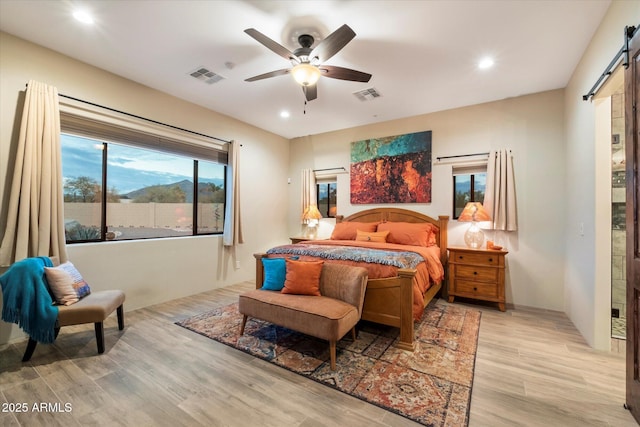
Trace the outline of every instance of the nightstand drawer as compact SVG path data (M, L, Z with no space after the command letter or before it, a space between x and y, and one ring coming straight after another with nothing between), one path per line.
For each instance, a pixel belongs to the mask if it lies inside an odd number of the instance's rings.
M496 282L492 284L462 280L456 280L455 287L456 295L467 296L471 297L498 298L498 287Z
M484 267L472 265L455 265L455 277L459 279L463 279L475 281L488 282L492 282L494 283L498 281L498 269L493 267Z
M481 253L455 252L453 258L450 262L458 263L471 264L489 265L493 265L497 266L499 263L499 257L495 254L483 252Z

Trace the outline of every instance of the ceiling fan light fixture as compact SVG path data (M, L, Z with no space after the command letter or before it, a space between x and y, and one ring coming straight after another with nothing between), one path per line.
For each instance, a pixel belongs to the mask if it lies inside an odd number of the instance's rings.
M299 84L303 86L311 86L315 84L318 80L321 74L319 68L308 63L301 63L291 68L291 73L295 81Z

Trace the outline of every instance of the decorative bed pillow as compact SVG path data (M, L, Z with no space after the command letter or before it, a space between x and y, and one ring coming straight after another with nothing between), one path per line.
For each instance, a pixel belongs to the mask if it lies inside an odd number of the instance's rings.
M365 232L375 232L379 222L366 223L362 222L341 222L336 224L331 236L331 240L356 240L357 234L357 230Z
M388 231L387 242L398 244L429 247L436 244L436 234L438 230L432 223L418 223L396 222L385 222L378 225L377 231Z
M321 296L319 289L321 273L324 261L297 261L286 259L286 277L283 289L280 291L285 294L291 294Z
M389 231L371 232L365 232L357 229L356 241L361 241L382 242L386 242Z
M66 262L56 267L45 267L45 273L47 282L57 304L64 305L70 305L75 303L90 293L90 287L75 267L71 262Z
M261 289L266 290L281 291L284 286L286 274L286 263L284 258L263 258L262 262L264 270L264 281Z

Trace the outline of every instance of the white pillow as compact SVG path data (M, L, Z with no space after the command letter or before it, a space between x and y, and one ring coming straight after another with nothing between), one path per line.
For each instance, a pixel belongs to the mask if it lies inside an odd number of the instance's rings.
M57 303L63 305L70 305L76 303L82 298L90 293L90 287L75 267L71 262L66 262L57 267L45 267L45 273L47 281Z

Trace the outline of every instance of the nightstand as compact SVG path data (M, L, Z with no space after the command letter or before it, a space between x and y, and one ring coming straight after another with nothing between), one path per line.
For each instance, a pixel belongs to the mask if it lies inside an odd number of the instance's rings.
M291 243L294 244L298 243L302 241L312 240L314 240L306 237L290 237Z
M451 304L454 300L455 296L471 298L481 300L497 302L500 310L505 312L505 257L508 251L500 250L474 249L459 247L448 247L449 254L448 267L449 277L448 300Z

